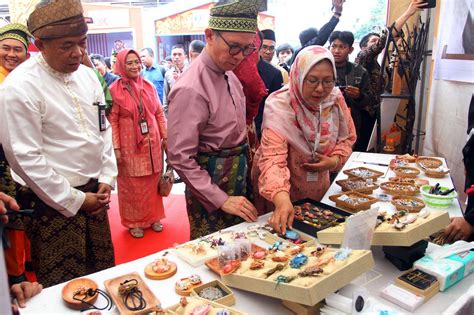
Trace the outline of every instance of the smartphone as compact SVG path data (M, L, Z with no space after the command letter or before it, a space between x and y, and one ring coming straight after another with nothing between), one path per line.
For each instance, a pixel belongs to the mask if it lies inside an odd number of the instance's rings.
M427 4L427 5L422 8L432 8L436 7L436 0L423 0L423 2Z

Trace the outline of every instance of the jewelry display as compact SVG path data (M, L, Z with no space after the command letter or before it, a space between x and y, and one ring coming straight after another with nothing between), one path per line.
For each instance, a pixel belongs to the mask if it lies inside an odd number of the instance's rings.
M285 252L278 250L277 251L273 253L272 260L276 262L284 262L288 261L289 257L289 256L285 254Z
M315 250L311 252L311 255L316 257L320 257L325 251L327 247L328 246L322 245L317 245Z
M266 257L266 251L260 250L261 251L257 251L252 254L252 256L253 258L258 260L263 259Z
M342 171L350 177L354 177L362 179L370 179L377 180L377 178L382 176L385 174L383 173L369 168L361 167Z
M209 304L202 304L204 305L199 305L194 308L189 314L192 315L205 315L209 313L212 309L212 306Z
M103 310L111 310L113 304L111 299L109 295L105 292L97 288L96 289L88 288L84 286L78 286L73 292L72 299L80 302L89 306L80 310L83 311L93 310L92 309L100 311ZM88 298L93 298L97 295L101 295L107 300L107 305L103 307L98 307L88 301Z
M147 304L143 296L142 291L138 287L138 281L135 279L128 279L121 283L118 289L119 294L122 298L122 301L126 308L131 311L139 311L145 309Z
M264 267L265 263L264 261L260 260L253 260L249 268L252 270L256 270L261 269Z
M201 290L198 294L201 298L203 298L207 300L214 301L224 297L224 292L220 289L218 287L214 287L210 286L212 287L208 287Z
M323 273L323 269L318 266L310 266L298 273L298 276L303 277L314 277L319 275Z
M346 248L340 248L334 255L334 259L337 261L343 261L347 260L347 259L352 252L352 249Z
M290 260L290 267L296 269L300 268L301 266L306 264L308 260L308 257L305 255L301 253L298 254Z
M286 264L279 264L277 265L273 268L264 273L264 274L266 277L267 278L274 274L276 272L283 270L285 268Z
M201 278L199 275L195 274L187 278L183 278L179 280L175 283L175 290L177 294L184 296L188 296L190 295L193 288L201 284L202 282Z

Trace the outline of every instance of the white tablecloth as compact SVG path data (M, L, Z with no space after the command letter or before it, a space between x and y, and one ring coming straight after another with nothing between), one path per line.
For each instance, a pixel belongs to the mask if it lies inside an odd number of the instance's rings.
M144 274L144 267L158 257L162 255L165 251L158 253L87 276L97 282L100 288L104 290L103 281L132 272L137 271L145 281L161 302L163 307L171 306L179 301L179 297L174 290L174 285L177 280L195 273L200 275L205 283L218 277L205 266L195 268L182 261L173 253L173 249L169 249L168 258L178 264L178 273L171 278L164 280L156 281L147 279ZM372 247L373 253L376 264L374 268L363 277L354 282L358 285L362 285L368 289L372 296L402 312L407 312L397 306L379 297L380 291L389 283L393 282L396 277L402 273L387 260L383 256L382 247ZM232 289L235 294L237 302L235 308L250 314L292 314L289 310L282 306L280 300L257 294L236 289ZM31 299L28 303L27 308L22 309L22 314L79 314L79 311L74 311L66 307L61 298L61 290L64 284L60 284L46 289L39 295ZM474 280L474 276L471 275L446 291L438 293L426 303L416 310L416 314L439 314L444 310L471 286ZM350 158L344 169L360 166L365 166L386 172L387 167L353 162L362 156L356 151ZM364 157L378 163L391 160L393 155L370 154ZM333 184L321 202L333 205L328 196L340 191L339 186ZM448 210L451 216L462 216L460 205L456 201ZM451 178L447 177L442 179L430 179L430 183L440 182L444 186L452 186ZM232 230L246 229L248 223L243 223L232 228ZM341 291L345 295L351 297L352 287ZM98 306L104 305L105 300L100 296L97 302ZM268 214L259 218L260 223L266 222ZM105 314L119 314L114 308L111 312L101 312ZM338 175L338 179L347 178L342 172ZM385 178L392 176L389 170Z

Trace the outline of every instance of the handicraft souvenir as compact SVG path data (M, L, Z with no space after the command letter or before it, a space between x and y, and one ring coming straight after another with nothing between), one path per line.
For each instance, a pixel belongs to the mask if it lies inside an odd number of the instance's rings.
M161 304L138 273L134 272L129 274L124 275L105 281L104 284L111 298L117 306L117 309L120 314L144 314L153 311L158 312L162 312Z
M391 201L394 206L395 206L397 210L406 210L410 212L417 212L421 210L421 209L425 207L425 203L420 199L414 197L404 196L394 196Z
M110 310L113 304L111 299L105 291L99 290L97 284L93 280L86 278L80 278L69 281L63 288L62 291L62 297L63 299L69 307L83 311L90 310ZM100 307L95 305L94 304L100 294L103 296L108 303L104 306Z
M165 310L165 314L196 315L210 314L221 315L243 315L243 313L237 310L232 308L228 305L221 302L226 297L213 301L209 300L199 297L197 294L196 296L186 297L182 297L179 304L176 304L170 307ZM232 305L236 303L234 302Z
M192 289L200 285L201 285L202 281L200 276L196 274L194 274L189 277L178 280L175 284L175 289L176 293L182 296L189 296L191 293Z
M357 212L362 210L366 210L370 208L372 204L377 203L378 199L371 196L367 195L357 192L347 192L330 196L329 199L335 203L337 207L340 207L348 210L352 212Z
M390 182L385 182L380 185L380 188L385 192L389 194L396 195L405 195L412 196L417 195L420 191L419 187L414 184L408 183L402 183L392 182L388 181Z
M425 169L434 169L442 166L443 164L442 160L435 158L431 157L421 156L416 159L416 163L420 168Z
M415 163L418 156L416 155L405 154L403 155L398 155L397 154L396 159L400 159L408 161L410 163Z
M230 306L234 305L236 301L235 296L231 290L219 280L214 280L196 287L193 289L192 296L198 296L203 299L221 304L223 305Z
M397 167L392 171L399 177L411 178L415 178L420 174L420 170L416 169L418 168L410 167Z
M360 167L356 168L345 170L342 172L351 178L358 178L367 180L368 179L376 180L380 177L384 175L384 173L368 168L363 167Z
M397 167L401 167L408 166L409 162L407 160L403 159L392 159L389 164L390 169L392 169L392 170Z
M337 182L335 183L340 186L343 192L344 191L357 191L363 193L370 194L376 189L379 187L377 184L373 183L373 179L372 179L347 178L349 179L335 181Z
M145 268L145 277L155 280L161 280L169 278L173 276L177 271L177 267L176 263L168 260L165 256L166 254L149 264Z
M373 266L373 261L370 251L345 249L339 250L328 248L322 245L307 245L301 247L301 251L293 255L289 254L289 249L285 249L286 253L277 249L277 245L271 247L274 252L259 260L249 260L242 262L240 268L229 274L223 275L221 281L229 286L306 305L314 305L328 295L346 284ZM284 262L274 261L275 255L284 255L289 258Z
M340 209L309 199L304 199L304 200L295 202L294 205L295 215L295 219L293 223L294 228L313 236L320 230L335 226L345 221L345 218L350 215L350 213Z

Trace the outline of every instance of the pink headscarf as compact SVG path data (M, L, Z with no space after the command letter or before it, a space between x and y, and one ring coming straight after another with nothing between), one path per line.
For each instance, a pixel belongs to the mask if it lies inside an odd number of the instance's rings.
M334 87L330 94L316 106L312 106L304 101L302 94L304 80L311 69L318 63L326 59L330 61L333 67L334 77L336 77L336 71L334 59L330 51L321 46L308 46L301 51L296 58L290 70L290 81L286 86L270 95L266 101L264 117L262 128L268 128L274 130L287 139L290 144L311 159L313 150L324 155L328 155L337 143L348 138L349 134L349 129L345 120L343 111L340 104L344 99L339 89ZM318 132L320 136L319 143L315 144Z
M136 132L137 146L143 141L144 137L141 133L139 123L140 115L137 102L139 102L141 96L145 120L146 118L149 128L153 125L154 116L160 105L155 88L151 83L143 79L141 75L134 79L127 77L125 67L126 59L129 54L135 54L140 61L140 56L136 51L124 49L117 54L117 59L115 72L122 77L115 81L110 87L110 91L112 95L114 106L119 106L131 113L136 127L135 132ZM127 87L130 86L133 97L130 94Z

